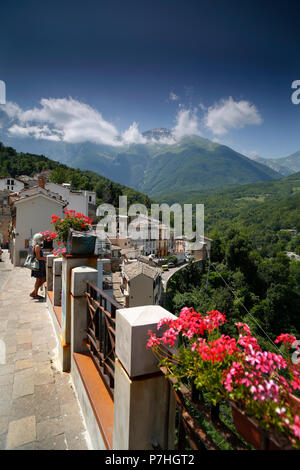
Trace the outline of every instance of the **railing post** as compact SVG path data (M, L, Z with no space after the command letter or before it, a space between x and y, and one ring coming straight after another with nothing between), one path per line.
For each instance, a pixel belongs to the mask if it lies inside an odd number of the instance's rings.
M85 294L87 286L85 281L89 281L92 283L96 283L98 274L96 269L85 266L75 268L72 270L71 285L71 356L75 352L79 353L87 350L87 348L83 341L86 337L87 319L87 300Z
M46 271L46 277L47 291L53 291L53 264L55 257L55 256L51 254L47 256Z
M61 275L62 269L62 258L55 258L53 264L53 305L56 306L61 306L61 301L62 283L62 279Z
M172 450L174 446L175 418L175 401L169 383L158 369L156 359L152 352L146 348L149 330L156 332L157 323L163 318L168 317L176 320L176 317L160 306L147 306L116 310L116 352L114 402L114 415L113 448L117 450L152 450L156 448Z

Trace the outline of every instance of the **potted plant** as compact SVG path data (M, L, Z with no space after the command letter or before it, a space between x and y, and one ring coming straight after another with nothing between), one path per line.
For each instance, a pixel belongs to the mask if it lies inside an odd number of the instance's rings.
M199 390L206 392L206 396L213 405L225 399L232 404L232 413L236 428L244 438L258 449L262 448L267 438L267 448L283 447L287 444L300 449L300 415L298 406L290 392L300 390L299 366L270 351L262 351L246 323L237 323L239 334L237 339L220 333L220 329L226 320L225 315L217 311L207 312L206 316L196 312L191 308L183 308L177 320L163 319L157 326L160 336L151 332L147 346L158 357L160 365L166 367L170 376L176 379L178 385L187 380ZM173 348L177 341L179 345L175 353L166 352L165 346ZM283 435L286 443L280 442ZM290 336L290 342L296 338ZM280 341L281 336L276 339Z
M94 253L95 247L96 235L91 229L92 219L74 210L65 210L65 217L61 218L56 215L52 215L51 219L55 229L56 238L58 246L62 245L64 248L60 251L66 250L69 254L78 255L89 255Z

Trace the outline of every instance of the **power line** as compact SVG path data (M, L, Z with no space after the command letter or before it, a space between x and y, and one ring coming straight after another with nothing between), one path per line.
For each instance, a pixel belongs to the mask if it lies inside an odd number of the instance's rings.
M235 293L231 287L226 281L221 274L210 260L210 256L206 245L206 250L208 257L209 263L208 274L209 276L210 266L212 266L216 272L230 291L235 298L241 305L248 314L254 321L269 341L279 352L281 355L281 352L277 346L269 336L264 330L259 323L255 318L249 311L240 299ZM207 275L206 288L207 290L208 282L208 277Z

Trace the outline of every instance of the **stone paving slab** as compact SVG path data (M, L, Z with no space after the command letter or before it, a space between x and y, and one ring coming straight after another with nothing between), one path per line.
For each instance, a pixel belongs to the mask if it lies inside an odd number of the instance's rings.
M13 268L8 259L8 253L4 252L4 263L0 263L0 340L5 341L6 351L5 363L0 365L0 450L85 450L89 448L88 437L69 374L63 372L59 369L57 348L52 346L56 344L56 338L50 315L45 302L31 299L29 295L33 288L34 281L30 276L30 271L24 268Z

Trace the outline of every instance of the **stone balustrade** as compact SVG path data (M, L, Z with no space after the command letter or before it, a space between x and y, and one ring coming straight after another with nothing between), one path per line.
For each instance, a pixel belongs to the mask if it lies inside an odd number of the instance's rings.
M172 450L174 446L175 418L175 401L168 382L158 369L157 360L151 351L146 348L149 330L157 333L157 324L161 319L167 317L175 320L176 317L160 306L149 305L118 310L116 318L116 352L117 360L115 366L115 383L113 448L120 450L151 450L155 447Z
M62 369L71 372L75 391L81 407L94 449L137 450L152 450L158 448L170 450L174 448L175 420L175 401L169 383L159 370L156 358L146 347L149 330L156 331L157 323L164 317L176 318L162 307L150 305L117 310L115 321L115 340L114 389L112 397L92 358L87 343L88 314L87 316L86 280L97 287L98 281L97 261L95 257L87 258L69 256L55 259L51 254L47 258L47 288L52 287L53 302L52 309L61 308L61 326L57 329L59 356ZM109 306L105 303L105 307L110 315ZM50 309L52 303L48 303Z

